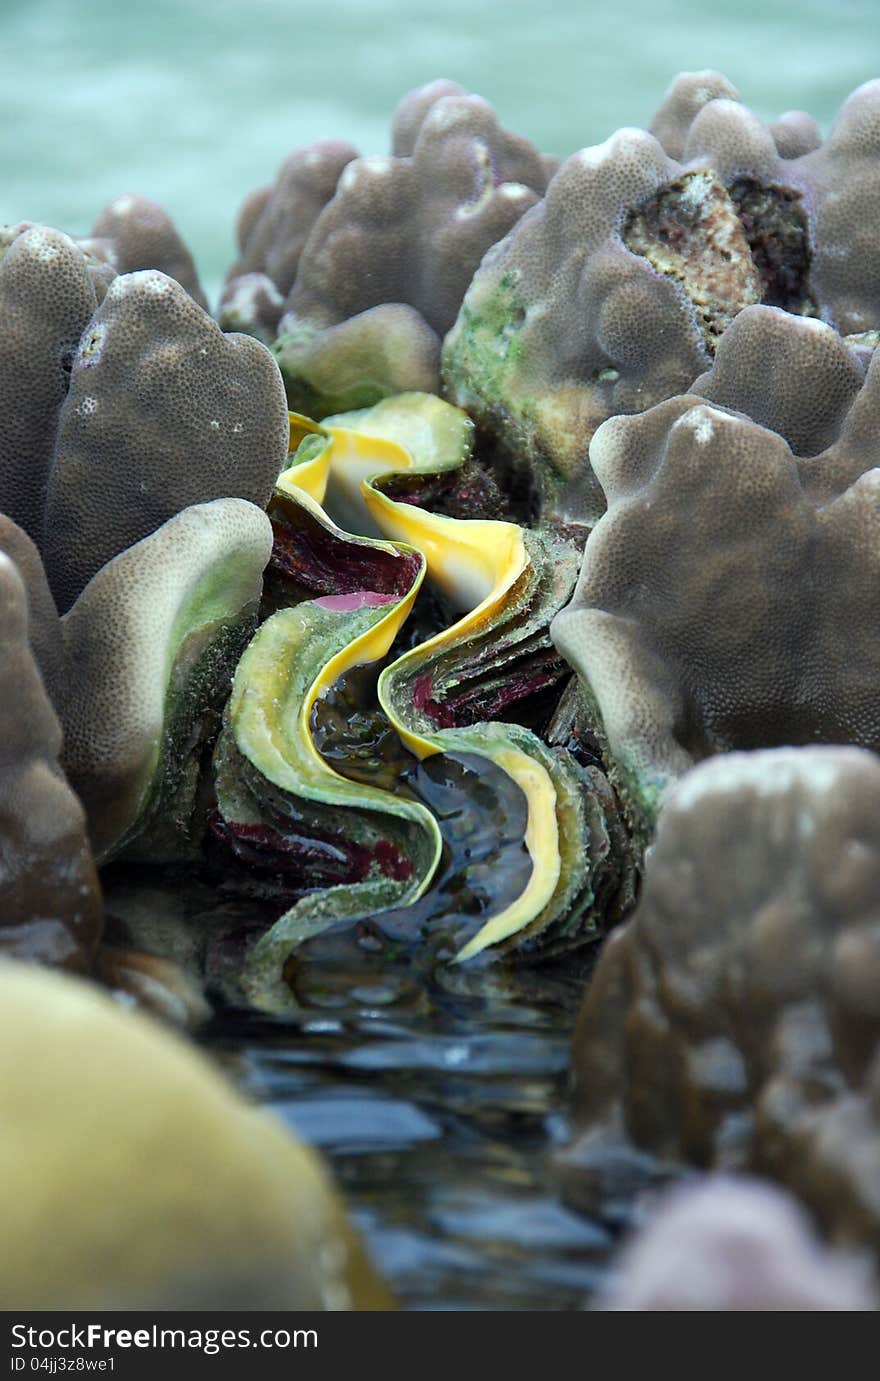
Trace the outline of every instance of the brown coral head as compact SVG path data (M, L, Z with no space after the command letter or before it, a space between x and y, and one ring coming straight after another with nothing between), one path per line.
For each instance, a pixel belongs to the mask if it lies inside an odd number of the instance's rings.
M574 1054L579 1118L587 1130L585 1141L634 1146L664 1161L767 1173L799 1192L834 1237L880 1248L880 1215L875 1192L880 1132L876 1051L880 1037L880 933L876 919L880 893L880 761L858 748L812 747L721 756L693 770L667 797L647 865L644 890L633 919L608 943L589 987L577 1025Z
M585 549L579 584L571 604L555 618L551 632L559 649L579 673L601 719L611 752L643 807L652 812L666 783L702 757L735 749L821 742L880 746L878 615L874 593L880 573L880 511L876 502L880 470L844 474L842 485L825 501L817 504L786 440L747 418L685 395L658 405L640 416L611 418L595 435L589 456L608 499L608 511L594 528Z

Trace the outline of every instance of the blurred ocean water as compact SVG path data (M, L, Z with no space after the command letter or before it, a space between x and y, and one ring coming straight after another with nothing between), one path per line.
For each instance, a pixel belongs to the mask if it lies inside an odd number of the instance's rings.
M625 0L596 7L587 0L445 0L327 0L306 4L296 0L157 0L136 9L111 0L0 0L0 222L29 218L83 234L112 195L136 190L165 204L193 250L212 301L234 252L233 233L237 206L251 188L270 179L289 149L318 137L347 137L367 154L387 149L390 112L405 90L439 75L451 77L494 102L506 124L559 155L602 140L620 125L646 123L678 70L717 66L737 85L744 100L769 119L790 108L808 109L826 128L844 97L859 83L880 74L880 0L740 0L736 6L696 0Z

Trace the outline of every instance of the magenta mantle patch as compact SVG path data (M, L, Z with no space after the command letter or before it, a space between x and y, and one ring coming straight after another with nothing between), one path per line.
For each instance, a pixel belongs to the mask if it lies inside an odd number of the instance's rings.
M364 607L376 607L397 602L400 596L372 591L359 591L348 594L330 595L315 599L313 603L320 608L343 613L352 612Z

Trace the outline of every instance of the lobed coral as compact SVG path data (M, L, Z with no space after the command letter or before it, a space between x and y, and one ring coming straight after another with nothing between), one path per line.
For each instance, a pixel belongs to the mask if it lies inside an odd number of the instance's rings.
M636 814L652 819L666 785L707 754L788 743L835 742L880 747L876 694L878 633L874 594L876 588L879 360L875 359L863 379L858 361L830 328L770 308L747 308L723 337L714 367L694 383L694 391L634 416L613 418L599 428L590 451L609 506L588 539L573 602L555 618L551 636L583 681L586 720L607 744Z
M283 163L273 186L250 195L242 207L238 223L239 258L228 273L217 315L223 330L243 330L269 343L274 340L285 301L295 281L299 261L317 217L335 193L340 176L347 165L358 156L356 148L343 142L326 140L294 150Z
M127 274L141 270L157 270L176 280L201 308L207 309L207 301L201 287L193 259L167 212L155 202L140 195L126 194L113 199L100 213L91 231L91 236L82 243L95 254L106 259L116 274Z
M0 547L8 559L9 640L2 671L16 687L8 712L18 717L20 744L10 726L7 817L10 943L87 968L94 958L101 911L89 841L101 860L151 827L153 853L184 848L196 785L201 737L256 620L263 570L271 549L271 527L260 507L225 495L242 488L264 505L286 454L288 426L282 384L270 356L249 338L226 338L177 283L157 272L118 276L99 308L87 254L62 232L22 224L6 237L0 272L0 387L8 401L3 423L0 507L20 516L40 541L65 617L60 621L38 547L10 517L0 517ZM58 757L89 813L87 843L81 806L64 779ZM213 505L189 506L219 494Z
M97 300L84 254L66 234L48 227L23 225L5 237L0 260L0 498L0 509L38 543L42 538L44 506L60 411L67 394L69 374L81 335L96 310Z
M880 128L880 82L868 83L849 96L825 142L813 149L800 117L789 116L777 136L729 94L719 74L697 74L678 82L655 120L656 135L630 129L566 160L543 198L486 257L466 294L459 317L444 344L443 369L446 395L470 412L516 484L565 522L591 526L604 508L603 493L587 459L591 437L607 417L639 412L689 387L710 364L719 339L739 311L758 302L827 321L844 335L872 331L880 322L880 289L875 271L874 230L880 186L876 157Z
M662 810L637 912L606 944L583 1004L575 1034L576 1119L583 1130L571 1162L599 1163L601 1145L640 1150L663 1161L767 1174L799 1194L834 1241L880 1249L876 1181L880 1136L877 1047L880 1029L880 938L875 917L880 889L880 764L873 754L854 748L807 747L727 755L700 765L670 792Z
M86 838L83 809L64 779L58 762L62 739L58 720L47 698L28 638L28 598L18 569L8 555L0 551L0 704L2 711L0 746L0 949L7 955L79 969L89 969L100 937L103 919L99 884Z
M72 364L68 392L61 409L46 506L44 556L51 586L61 611L65 613L91 577L110 559L190 504L234 495L265 507L287 452L288 428L286 406L278 372L264 348L248 336L225 335L175 281L154 270L117 277L82 337Z
M491 106L450 83L436 82L405 97L395 116L392 155L353 160L344 168L334 196L319 214L298 260L297 272L281 319L276 350L292 406L319 418L329 412L367 405L390 393L414 389L437 390L440 341L453 322L469 282L485 251L509 229L546 188L548 167L527 141L502 129ZM386 340L381 355L370 360L368 343L381 336Z
M198 841L188 839L198 782L200 747L228 693L230 677L257 621L263 572L272 551L272 532L268 518L257 506L233 497L189 506L149 536L128 547L99 570L61 621L68 678L57 700L64 729L63 765L88 812L90 839L101 862L137 840L137 852L154 862L179 855Z

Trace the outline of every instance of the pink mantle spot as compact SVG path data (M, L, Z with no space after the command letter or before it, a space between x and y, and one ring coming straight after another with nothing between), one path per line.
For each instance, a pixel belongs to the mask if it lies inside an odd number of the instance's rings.
M352 612L364 607L377 607L392 603L398 602L400 596L370 591L358 591L349 594L329 595L315 599L314 603L317 607L337 612Z

